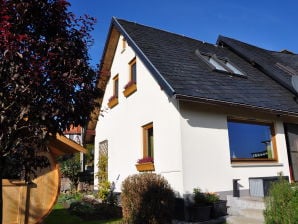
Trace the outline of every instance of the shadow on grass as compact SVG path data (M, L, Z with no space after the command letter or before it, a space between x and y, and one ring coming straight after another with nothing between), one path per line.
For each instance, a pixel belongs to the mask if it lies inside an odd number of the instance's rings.
M95 220L89 221L91 220L86 221L76 216L70 214L68 210L59 205L56 205L52 211L42 224L46 224L91 224L119 224L121 223L120 219L114 219L103 221L105 220Z

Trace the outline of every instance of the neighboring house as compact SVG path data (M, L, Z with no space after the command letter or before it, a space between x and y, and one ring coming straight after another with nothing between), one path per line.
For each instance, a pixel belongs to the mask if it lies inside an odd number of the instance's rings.
M65 136L66 137L72 140L78 144L82 146L83 146L83 128L80 126L73 127L73 126L69 129L64 131L63 133ZM85 166L84 161L84 153L81 152L80 155L81 171L83 171L85 170L84 167Z
M211 44L120 19L113 18L111 24L100 67L101 76L98 85L105 89L100 112L95 132L95 168L101 151L108 152L108 177L111 182L115 182L116 191L121 191L121 183L129 175L138 173L136 166L138 160L141 159L151 166L141 168L164 176L180 196L191 193L195 187L225 195L233 192L233 180L238 179L241 195L248 195L251 186L249 178L277 176L281 173L292 181L298 181L298 114L297 93L295 87L298 68L298 55L287 51L281 52L268 51L230 38L219 36L217 44ZM98 182L95 176L95 187Z

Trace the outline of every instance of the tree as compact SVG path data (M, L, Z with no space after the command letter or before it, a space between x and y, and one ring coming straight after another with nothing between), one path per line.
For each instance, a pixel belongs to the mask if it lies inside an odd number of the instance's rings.
M71 192L76 191L78 186L80 173L81 171L81 167L80 160L79 156L73 156L72 157L62 158L61 158L60 162L59 160L61 172L64 177L68 177L71 182Z
M64 0L0 0L0 115L0 178L1 180L8 162L13 162L13 166L22 173L22 178L29 182L37 168L45 167L49 164L45 158L38 156L38 152L47 150L47 143L50 136L54 137L57 133L61 133L72 125L85 125L91 110L95 107L94 99L99 93L95 86L97 72L89 66L88 48L92 42L90 31L92 31L95 20L90 16L78 17L68 11L69 3ZM0 217L2 221L2 181L0 181Z

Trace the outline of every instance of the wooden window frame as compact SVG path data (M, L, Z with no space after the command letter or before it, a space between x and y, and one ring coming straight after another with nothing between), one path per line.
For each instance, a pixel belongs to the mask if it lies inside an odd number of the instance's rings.
M241 123L252 124L265 125L270 127L271 138L272 146L272 150L274 157L272 158L231 158L231 162L234 163L244 163L248 162L250 163L254 163L267 162L265 163L272 162L278 162L278 157L276 140L275 127L275 126L274 122L258 120L253 120L242 118L229 118L228 117L227 122L236 122Z
M133 69L132 68L134 65L137 66L137 61L135 56L128 64L129 66L129 82L124 86L124 90L123 93L125 97L127 97L134 93L135 91L136 93L137 87L137 77L136 77L134 81L133 76L133 71L132 73ZM135 76L137 76L137 69L136 68L136 72Z
M149 150L148 135L148 131L149 129L153 129L153 122L147 124L142 127L143 131L143 158L149 157ZM152 155L150 157L154 158L154 146L151 153ZM153 135L154 137L154 132Z
M121 47L122 47L121 53L122 53L126 50L127 42L125 38L123 36L121 41L122 41L121 45L122 43Z
M112 108L118 104L119 90L119 76L118 74L114 76L113 81L113 94L110 98L108 104L109 108ZM117 86L116 84L117 81Z
M138 160L138 163L135 165L137 170L140 172L150 172L155 171L154 158L154 139L153 141L153 145L152 154L149 158L149 153L148 134L148 130L152 129L153 131L153 122L152 122L142 126L143 136L143 158ZM153 139L154 137L154 131L153 133Z

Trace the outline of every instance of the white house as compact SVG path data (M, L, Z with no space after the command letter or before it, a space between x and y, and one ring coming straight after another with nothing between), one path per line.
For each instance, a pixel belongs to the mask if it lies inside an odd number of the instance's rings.
M186 37L119 19L113 18L111 24L101 63L101 76L99 84L105 90L95 131L95 174L100 150L108 150L108 177L110 182L115 182L116 191L121 191L121 183L129 175L138 173L136 165L139 161L142 170L163 175L180 196L193 192L193 188L198 187L205 191L217 192L223 195L232 194L237 178L241 195L246 195L257 189L253 177L260 181L270 177L276 177L281 173L292 181L298 180L297 169L297 140L298 106L296 101L297 93L291 82L291 77L296 76L298 68L298 55L288 52L272 52L228 38L220 36L216 45L206 43ZM99 183L95 176L95 186Z

